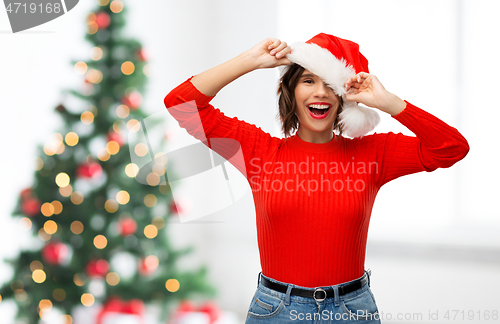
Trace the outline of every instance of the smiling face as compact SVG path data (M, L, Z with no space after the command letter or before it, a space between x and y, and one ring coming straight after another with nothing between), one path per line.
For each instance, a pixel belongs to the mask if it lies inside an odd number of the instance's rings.
M302 140L314 143L325 143L330 141L333 137L333 131L339 105L340 101L334 91L325 84L322 79L307 70L304 70L295 88L294 93L296 104L296 114L299 121L299 127L297 133Z

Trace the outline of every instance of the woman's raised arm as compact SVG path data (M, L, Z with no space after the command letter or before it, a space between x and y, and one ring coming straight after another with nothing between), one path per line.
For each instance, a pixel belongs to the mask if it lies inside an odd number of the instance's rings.
M224 63L199 74L195 76L191 79L192 84L201 92L208 96L214 96L226 85L243 75L256 69L265 68L270 68L282 65L287 65L292 63L285 57L291 50L287 43L283 42L278 39L268 38L256 45L251 49Z

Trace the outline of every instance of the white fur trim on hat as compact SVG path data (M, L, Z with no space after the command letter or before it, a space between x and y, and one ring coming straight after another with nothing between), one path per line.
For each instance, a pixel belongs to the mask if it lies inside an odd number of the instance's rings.
M337 95L342 97L344 102L343 109L339 116L339 121L343 128L343 133L348 136L353 137L362 137L374 129L381 119L375 110L359 106L355 101L346 101L345 95L346 93L344 85L345 81L351 76L356 74L354 68L343 59L339 60L328 50L313 43L298 42L291 45L292 51L286 57L291 61L303 67L321 78ZM280 77L288 70L289 66L280 66Z

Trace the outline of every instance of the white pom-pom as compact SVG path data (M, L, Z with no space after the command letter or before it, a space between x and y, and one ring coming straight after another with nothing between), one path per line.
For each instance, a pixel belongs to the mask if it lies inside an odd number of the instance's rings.
M375 110L359 106L356 102L352 102L344 101L343 109L339 116L339 121L343 128L343 134L344 134L350 137L361 137L365 135L374 129L380 121L380 118L378 114Z

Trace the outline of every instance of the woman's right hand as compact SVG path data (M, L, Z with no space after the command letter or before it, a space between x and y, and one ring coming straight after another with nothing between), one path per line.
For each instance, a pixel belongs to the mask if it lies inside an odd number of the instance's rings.
M292 62L286 58L286 54L291 53L291 48L284 42L278 39L268 38L256 45L246 52L256 61L257 68L271 68L276 67L282 65L290 65Z

